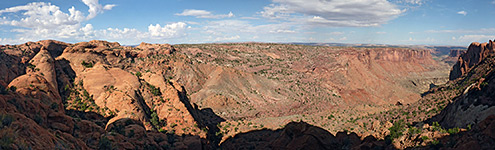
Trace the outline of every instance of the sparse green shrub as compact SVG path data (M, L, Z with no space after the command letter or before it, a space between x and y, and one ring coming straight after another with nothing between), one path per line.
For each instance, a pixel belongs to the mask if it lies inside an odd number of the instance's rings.
M429 139L429 137L427 136L422 136L421 138L423 142Z
M159 87L158 88L150 84L148 84L148 88L149 87L151 92L154 96L158 96L162 95L162 94Z
M408 133L411 135L417 134L421 133L421 130L415 127L412 127L408 129Z
M405 129L405 124L403 120L399 120L399 121L394 122L393 126L389 128L390 133L390 137L391 139L395 139L403 135L403 133L402 133Z
M151 124L156 127L159 127L160 125L160 121L156 112L154 110L151 115Z
M95 65L91 62L87 63L88 62L82 61L81 64L82 65L87 68L91 68Z
M161 133L162 133L166 134L167 132L167 130L161 128L157 130Z
M438 122L433 122L432 124L434 132L435 131L440 131L441 129L441 127Z
M457 127L449 129L448 128L447 132L452 135L452 134L456 134L460 132L460 129Z
M36 67L37 66L30 63L29 64L28 62L27 67L31 69L35 69Z
M142 77L142 76L141 72L138 71L134 74L138 77Z
M172 128L176 127L178 125L175 123L171 123L170 126Z

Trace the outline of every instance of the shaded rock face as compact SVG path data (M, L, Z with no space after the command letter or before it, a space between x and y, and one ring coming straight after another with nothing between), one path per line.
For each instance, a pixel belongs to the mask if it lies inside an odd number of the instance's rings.
M460 77L468 72L473 66L477 64L484 58L490 54L494 53L495 51L495 44L491 39L489 42L485 43L478 43L476 42L471 44L466 52L461 55L458 59L457 63L453 66L449 76L449 80L454 80Z
M495 71L493 68L495 65L495 54L494 53L483 56L485 57L477 64L471 68L469 72L465 75L456 83L462 87L466 87L460 95L453 99L453 103L449 104L439 115L435 117L431 120L440 122L440 124L447 128L460 127L465 127L468 125L477 123L491 115L495 115L495 93L492 91L495 91Z
M288 149L292 150L313 149L317 150L332 149L381 149L392 148L392 145L388 145L384 141L380 141L371 137L367 137L363 140L354 133L337 132L336 136L323 129L304 122L292 122L287 124L284 128L276 130L265 129L238 134L233 137L228 139L220 145L221 148L226 149Z

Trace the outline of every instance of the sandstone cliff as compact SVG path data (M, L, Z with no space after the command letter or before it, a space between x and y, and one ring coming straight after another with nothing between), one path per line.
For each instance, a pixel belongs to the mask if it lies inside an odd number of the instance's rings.
M484 58L490 54L495 52L495 47L494 43L491 39L488 43L479 43L475 42L471 44L466 52L461 55L455 65L453 66L451 71L449 77L450 80L454 80L460 77L468 72L473 66L477 64Z

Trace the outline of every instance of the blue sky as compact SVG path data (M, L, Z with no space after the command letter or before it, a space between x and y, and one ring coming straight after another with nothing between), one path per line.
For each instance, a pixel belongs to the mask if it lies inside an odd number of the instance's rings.
M395 44L406 45L449 45L466 46L473 42L484 42L495 39L495 0L466 0L462 1L440 0L249 0L148 0L144 1L130 0L49 0L45 1L11 0L0 1L0 44L16 44L47 39L54 39L72 43L93 40L103 40L114 41L127 45L138 44L142 42L175 44L182 43L243 42L253 41L258 42L311 42L344 43Z

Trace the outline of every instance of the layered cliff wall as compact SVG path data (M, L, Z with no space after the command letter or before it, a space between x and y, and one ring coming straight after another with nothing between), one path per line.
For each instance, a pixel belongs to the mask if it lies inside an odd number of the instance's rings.
M449 80L454 80L460 77L468 72L473 66L477 64L484 58L490 54L495 52L495 44L491 39L489 42L485 43L479 43L475 42L471 44L466 52L461 55L458 59L458 60L454 66L453 66L449 76Z

